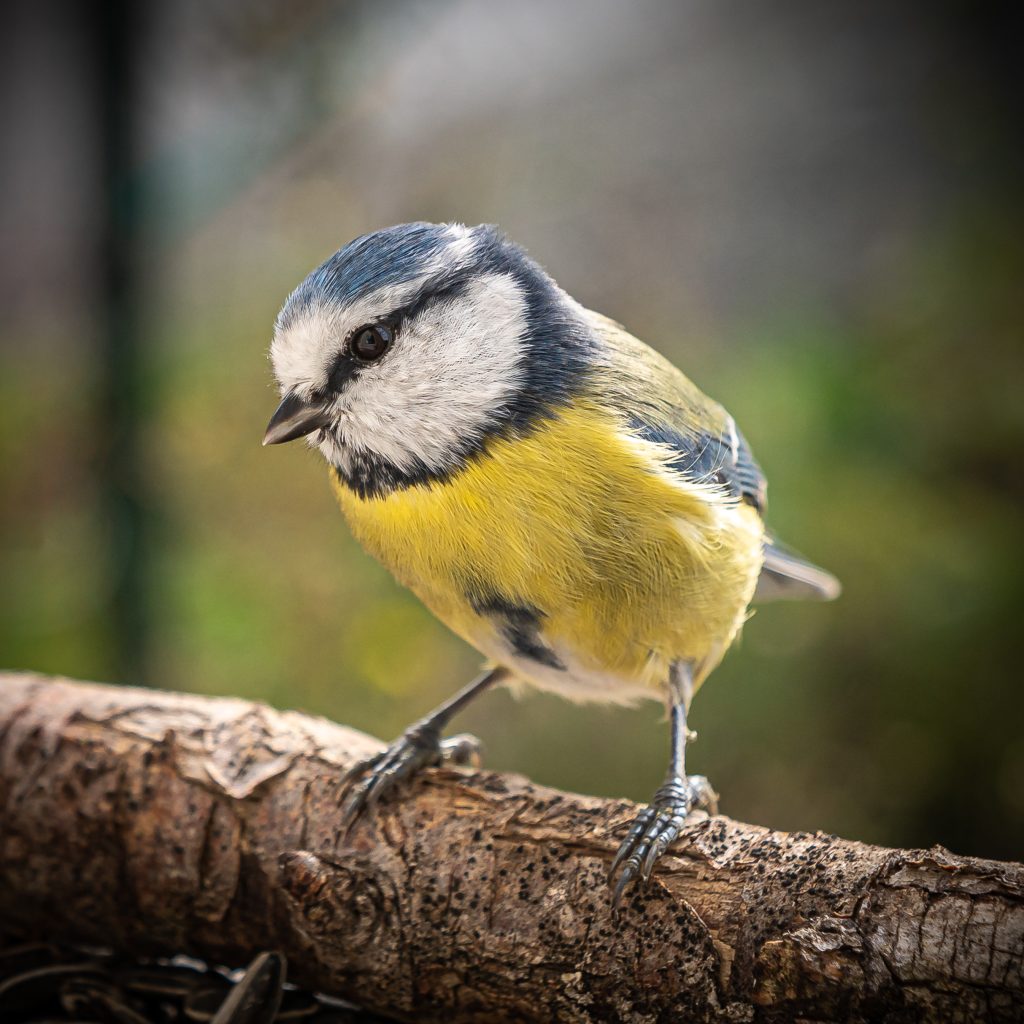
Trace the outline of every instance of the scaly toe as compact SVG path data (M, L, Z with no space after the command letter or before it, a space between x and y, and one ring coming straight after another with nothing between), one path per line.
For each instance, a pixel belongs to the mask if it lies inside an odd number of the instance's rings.
M440 751L442 763L462 767L480 768L482 761L481 755L482 745L478 738L468 733L460 733L440 742Z
M613 878L618 868L631 854L645 832L650 822L654 820L657 812L655 808L649 806L639 813L634 823L620 845L609 870L609 881Z
M623 868L615 887L612 899L613 910L617 910L625 890L634 879L643 887L649 883L655 864L679 834L685 821L686 805L668 807L648 808L638 820L616 855L611 876L619 865L623 863ZM639 826L641 832L635 835ZM655 812L647 817L649 811Z
M437 734L417 728L409 730L382 752L356 766L348 774L349 784L340 814L340 823L343 833L347 834L362 814L372 811L381 799L422 768L439 764L442 759L444 746Z
M659 816L660 829L652 838L641 868L641 881L644 886L648 885L656 863L679 834L685 822L685 814L670 812Z
M634 880L644 887L649 883L657 863L681 833L691 808L697 807L717 814L717 795L704 776L693 776L685 780L669 779L657 792L651 805L639 813L613 859L609 873L609 882L613 881L617 872L622 869L614 886L612 901L613 910L617 910L625 891Z
M614 877L616 869L622 864L622 871L615 885L612 898L612 911L617 911L622 898L630 883L636 880L642 885L647 885L655 863L663 851L677 837L685 819L685 806L663 805L650 806L641 812L621 845L613 862L610 878Z
M688 784L691 802L691 808L697 808L705 811L710 815L718 815L718 808L719 794L715 791L706 777L697 775L688 777Z

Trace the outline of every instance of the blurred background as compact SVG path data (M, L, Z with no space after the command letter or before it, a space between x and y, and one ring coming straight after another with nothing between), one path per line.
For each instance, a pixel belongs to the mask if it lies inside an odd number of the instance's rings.
M274 314L305 273L356 234L411 219L497 222L579 299L624 323L678 363L737 417L771 480L769 521L781 536L844 579L840 603L763 607L695 704L691 765L713 779L729 815L785 829L822 829L869 841L1016 858L1024 856L1024 679L1019 632L1024 600L1021 511L1024 506L1024 273L1022 17L997 5L639 0L334 2L284 0L6 4L0 65L3 132L0 369L0 665L258 699L327 715L388 739L468 679L480 660L355 547L335 507L320 456L296 446L259 447L276 396L266 356ZM488 765L569 789L646 800L663 775L667 737L660 708L574 708L550 696L489 695L458 723L483 737Z

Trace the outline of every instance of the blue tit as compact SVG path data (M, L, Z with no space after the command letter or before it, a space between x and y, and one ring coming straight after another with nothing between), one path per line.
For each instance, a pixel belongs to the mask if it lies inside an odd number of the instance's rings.
M325 457L337 499L355 537L443 622L488 659L488 670L356 771L341 813L344 827L419 769L439 762L450 745L441 732L466 703L498 682L520 681L574 700L629 704L646 697L666 701L672 728L667 778L627 833L611 868L615 903L633 879L645 882L695 806L713 811L715 796L705 778L686 775L684 757L690 699L735 639L755 597L830 599L840 590L836 578L779 546L764 526L766 480L732 417L669 362L615 322L580 305L520 248L492 227L411 223L356 238L316 269L289 296L276 322L270 358L283 397L265 433L265 445L306 437Z

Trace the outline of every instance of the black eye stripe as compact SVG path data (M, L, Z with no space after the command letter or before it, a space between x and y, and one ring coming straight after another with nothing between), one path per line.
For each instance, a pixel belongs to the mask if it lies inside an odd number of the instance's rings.
M415 296L403 306L393 308L377 322L387 324L397 334L400 325L404 322L416 317L429 307L437 303L447 302L464 294L471 280L467 277L455 279L442 286L433 281L425 284Z
M351 357L346 350L338 358L328 377L327 392L336 394L342 391L348 381L357 376L364 365Z
M391 348L400 332L402 323L416 316L435 303L449 301L464 293L469 280L457 279L444 287L432 289L426 285L415 298L404 306L392 309L386 316L376 323L363 325L349 336L329 378L328 389L335 392L341 391L347 382L358 375L362 370L372 366L376 359L361 358L353 349L354 342L365 331L379 327L386 327L391 333L391 339L386 348Z

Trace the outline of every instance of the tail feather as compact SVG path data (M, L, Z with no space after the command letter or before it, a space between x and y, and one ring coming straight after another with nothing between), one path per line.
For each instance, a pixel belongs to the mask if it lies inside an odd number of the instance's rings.
M785 548L773 540L766 541L764 562L754 595L754 601L761 602L780 600L815 600L826 601L835 599L841 593L841 584L835 576Z

